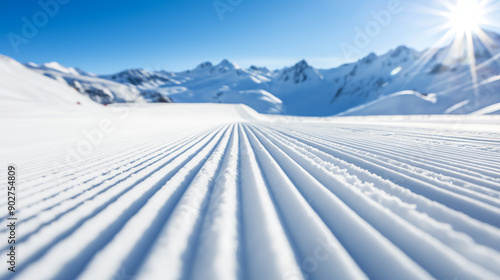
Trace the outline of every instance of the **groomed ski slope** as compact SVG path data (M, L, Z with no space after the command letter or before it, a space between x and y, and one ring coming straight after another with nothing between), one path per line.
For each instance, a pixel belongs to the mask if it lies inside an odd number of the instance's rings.
M79 108L58 107L8 108L0 115L2 131L9 131L0 138L2 166L14 163L18 170L18 225L16 274L0 268L0 279L229 279L500 279L500 118L495 116L442 116L327 118L264 117L241 105L166 104L135 107ZM7 209L6 192L1 192L0 209ZM109 129L96 133L103 119ZM6 256L7 242L2 242L0 255ZM0 240L6 240L7 229L2 226ZM6 172L0 172L1 181L6 183Z

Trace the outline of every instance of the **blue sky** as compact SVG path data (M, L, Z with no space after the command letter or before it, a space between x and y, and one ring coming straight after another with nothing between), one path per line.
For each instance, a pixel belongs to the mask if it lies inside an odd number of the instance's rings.
M444 18L430 13L428 9L443 9L436 0L362 0L341 1L333 0L218 0L219 15L212 0L57 0L67 4L61 4L52 0L40 0L44 3L57 3L58 11L52 16L43 17L44 10L36 0L0 0L0 53L10 56L22 62L32 61L38 63L57 61L64 65L78 67L84 70L100 74L112 73L129 68L163 69L177 71L189 69L204 61L218 62L225 58L245 67L252 65L265 66L275 69L291 65L303 58L315 67L330 68L374 52L380 54L403 44L420 50L432 45L443 33L430 32L432 28L445 22ZM347 45L355 46L356 27L364 31L375 19L373 13L386 11L392 16L388 25L380 27L362 48L358 48L355 57L347 57L341 47ZM23 37L23 17L33 25L37 19L39 27L32 38ZM389 8L391 1L399 2L402 11L391 15ZM17 52L11 42L14 37L23 41L17 40ZM223 12L224 7L231 9Z

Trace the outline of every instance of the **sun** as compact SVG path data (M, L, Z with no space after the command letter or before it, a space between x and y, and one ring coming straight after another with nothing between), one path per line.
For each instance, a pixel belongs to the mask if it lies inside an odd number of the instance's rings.
M486 12L482 3L477 0L457 0L456 5L451 6L448 16L449 20L449 26L455 33L460 34L466 33L475 32L479 30L484 18Z
M490 51L495 42L490 36L489 28L495 30L500 29L500 22L497 14L500 10L499 0L435 0L437 7L429 7L422 9L426 15L435 15L439 16L442 23L428 30L429 34L435 35L439 35L439 39L418 59L413 66L409 68L416 72L424 67L434 59L439 54L444 55L443 61L453 63L457 63L468 64L471 78L463 84L473 88L475 96L479 98L480 88L478 71L478 67L476 59L476 48L485 48ZM499 61L495 57L486 61L481 61L481 67ZM450 47L442 47L446 45Z

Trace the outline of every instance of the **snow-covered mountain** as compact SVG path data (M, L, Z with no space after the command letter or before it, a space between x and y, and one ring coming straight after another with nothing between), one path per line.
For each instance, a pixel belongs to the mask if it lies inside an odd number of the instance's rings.
M123 83L114 82L108 79L102 78L75 68L67 67L63 66L56 62L39 65L32 63L25 64L26 66L36 72L70 86L82 94L87 96L96 102L103 104L134 102L172 102L169 98L164 96L152 89L145 90L141 90L129 81L122 81ZM147 78L143 76L143 81Z
M360 83L362 90L352 92L348 95L340 94L332 101L336 102L349 100L349 95L367 94L367 98L361 102L351 99L351 105L356 105L340 115L373 115L418 114L464 114L471 113L496 103L500 102L500 42L500 35L493 33L486 33L491 40L486 43L474 38L474 58L476 62L477 90L475 88L469 64L470 59L463 46L466 42L458 41L449 46L434 50L430 49L420 53L401 47L390 53L375 59L374 63L382 64L375 67L383 75L371 77L378 79L376 84L372 84L372 94L366 93L370 86Z
M244 103L262 113L286 114L305 116L384 114L436 114L471 113L490 105L500 102L500 94L495 94L500 88L500 63L497 55L500 55L500 35L487 31L489 39L486 43L474 38L475 58L477 66L478 91L474 90L468 57L463 47L465 42L457 40L450 45L439 49L431 49L419 52L403 45L382 55L371 54L359 61L328 70L316 69L303 60L293 66L272 72L267 69L254 66L244 69L226 60L216 65L209 62L202 63L193 70L178 73L162 72L127 71L114 75L102 76L117 82L138 85L143 89L153 89L171 98L175 102L193 102ZM252 98L257 98L258 102L253 102ZM232 98L223 98L229 94ZM248 92L255 93L249 96Z
M63 105L96 105L88 97L83 96L73 89L66 85L32 71L13 59L0 54L0 99L3 104L36 104Z
M297 115L302 116L424 114L464 114L476 112L494 104L500 103L500 69L500 35L485 31L481 40L474 38L474 46L478 89L474 88L469 63L471 59L464 50L465 42L458 40L443 48L426 50L421 52L402 46L381 55L371 54L359 61L331 69L316 69L303 60L293 66L274 71L255 66L245 69L226 59L215 65L206 61L193 69L181 72L153 71L142 69L132 69L113 74L99 76L74 68L65 67L55 62L39 65L28 63L25 67L71 87L99 103L148 102L215 103L241 103L251 107L260 113Z
M286 68L278 72L277 76L276 78L277 82L294 84L298 84L306 82L317 81L315 82L321 81L325 78L316 70L312 67L308 65L308 64L304 59L291 68Z
M215 103L244 104L250 106L260 113L279 114L283 114L283 105L281 100L268 91L268 84L273 80L273 74L265 68L252 67L249 69L244 69L234 63L224 60L215 66L209 62L202 63L192 70L176 73L163 71L151 72L143 69L139 70L126 71L116 74L101 76L102 78L109 79L115 82L122 83L129 85L136 85L140 90L144 91L153 90L171 98L174 102L201 103Z
M171 81L169 77L163 73L155 73L142 69L131 69L115 74L101 77L103 78L115 81L119 83L126 84L131 84L137 86L145 86L150 87L159 86Z

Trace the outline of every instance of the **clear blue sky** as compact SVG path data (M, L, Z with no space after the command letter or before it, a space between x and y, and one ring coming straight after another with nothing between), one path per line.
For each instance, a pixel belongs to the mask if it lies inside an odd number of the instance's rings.
M38 63L57 61L64 65L78 67L84 70L100 74L112 73L129 68L163 69L177 71L189 69L204 61L218 62L225 58L247 67L254 64L275 69L291 65L304 58L314 66L322 68L332 68L348 61L341 49L341 42L353 45L356 27L363 29L374 19L372 13L387 9L389 0L244 0L231 11L224 12L224 20L219 17L212 0L66 0L67 4L59 4L59 11L52 17L48 17L47 24L41 26L35 36L19 44L16 53L7 34L14 33L22 37L23 17L34 23L33 16L39 14L38 21L43 23L42 7L34 0L0 0L0 53L10 56L22 62L32 61ZM400 0L403 12L392 16L390 24L382 28L378 35L371 38L368 46L362 48L358 58L372 52L380 54L403 44L418 49L426 48L433 44L441 34L432 35L431 28L444 22L443 18L429 13L427 9L440 7L436 0L422 0L416 1ZM224 3L237 3L237 0L219 0Z

